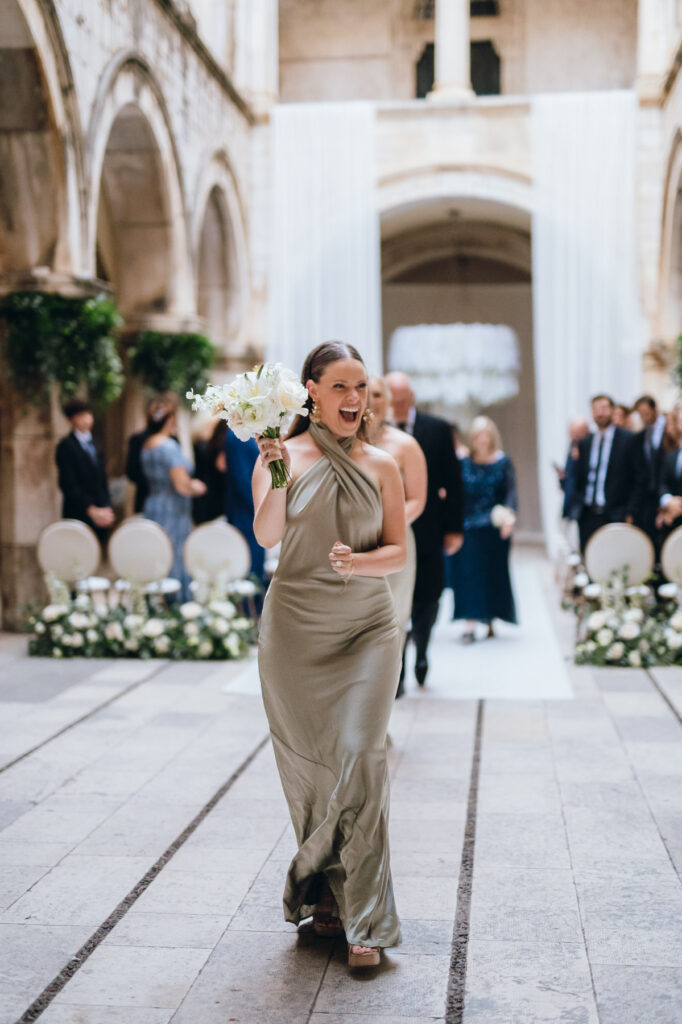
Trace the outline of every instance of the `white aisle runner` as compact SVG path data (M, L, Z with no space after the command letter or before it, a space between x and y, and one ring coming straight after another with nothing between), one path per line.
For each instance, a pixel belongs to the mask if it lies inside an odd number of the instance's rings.
M460 641L463 623L451 621L452 603L451 592L446 591L441 601L441 614L432 638L429 655L430 669L425 689L418 689L411 671L414 659L413 648L408 653L407 698L470 699L572 699L573 695L565 658L560 648L554 625L546 601L559 601L559 594L551 587L547 593L542 584L547 575L547 563L542 557L520 551L513 564L513 581L520 623L517 627L496 623L497 638L463 646ZM224 687L226 692L256 695L261 693L255 658Z

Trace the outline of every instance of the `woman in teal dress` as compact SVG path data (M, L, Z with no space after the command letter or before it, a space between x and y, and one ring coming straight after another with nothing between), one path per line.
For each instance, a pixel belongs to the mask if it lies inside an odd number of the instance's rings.
M193 527L192 516L192 498L205 495L207 486L199 479L192 479L193 466L173 436L176 430L175 408L170 402L156 407L149 419L147 427L148 436L141 451L141 464L148 486L148 492L143 509L145 517L158 523L169 536L173 549L173 563L170 576L181 581L180 598L185 601L191 600L190 579L184 565L183 552L184 544Z
M317 347L305 361L302 378L308 389L311 417L300 417L285 443L262 438L253 480L256 538L266 548L282 542L279 564L264 601L259 648L259 670L274 749L299 848L289 868L284 896L285 919L297 923L311 914L318 934L346 933L351 968L378 965L382 948L400 943L400 927L392 892L388 840L389 789L385 739L399 670L401 634L386 576L401 569L406 559L404 489L394 458L365 442L363 418L367 403L367 374L359 354L351 347L334 341ZM292 476L288 488L272 489L268 463L283 456Z
M501 442L495 423L483 415L474 420L470 437L471 455L462 460L462 478L464 494L464 541L459 553L449 557L446 569L447 585L454 590L454 619L466 619L462 641L469 644L476 639L475 627L477 621L488 626L487 636L494 636L493 620L498 619L512 623L518 622L509 568L509 557L517 500L514 468L510 458L501 449ZM505 522L498 526L493 523L493 508L503 505L508 511Z

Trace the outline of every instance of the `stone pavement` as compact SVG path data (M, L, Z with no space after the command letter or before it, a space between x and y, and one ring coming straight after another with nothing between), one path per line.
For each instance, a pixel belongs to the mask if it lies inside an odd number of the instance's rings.
M546 563L526 556L516 567L523 626L465 650L456 642L462 626L440 619L428 687L397 702L391 725L393 875L405 939L376 972L351 977L345 965L345 947L282 922L280 892L294 843L269 744L265 720L250 665L28 660L21 637L0 639L0 770L0 870L0 1024L33 1020L46 1024L327 1024L676 1024L682 1023L682 725L682 670L593 670L569 665L571 618L555 612L556 599Z

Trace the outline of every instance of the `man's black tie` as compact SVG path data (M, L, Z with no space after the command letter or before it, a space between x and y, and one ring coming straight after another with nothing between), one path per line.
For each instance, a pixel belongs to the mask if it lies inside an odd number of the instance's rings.
M602 432L600 439L598 451L598 457L595 471L594 484L594 490L592 500L593 505L597 505L597 497L599 477L602 463L605 436Z

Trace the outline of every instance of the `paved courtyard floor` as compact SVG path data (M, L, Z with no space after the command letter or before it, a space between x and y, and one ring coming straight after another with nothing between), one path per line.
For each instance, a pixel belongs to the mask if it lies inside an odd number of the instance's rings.
M117 661L47 661L25 658L25 640L5 636L0 645L0 1024L38 1020L43 1024L422 1024L682 1024L682 672L576 668L568 660L572 621L556 610L557 598L546 561L528 554L517 559L515 575L522 625L501 630L500 638L463 648L445 600L434 643L427 687L419 691L411 677L391 721L392 865L404 940L375 971L352 977L345 966L345 946L282 922L282 880L294 846L252 665Z

